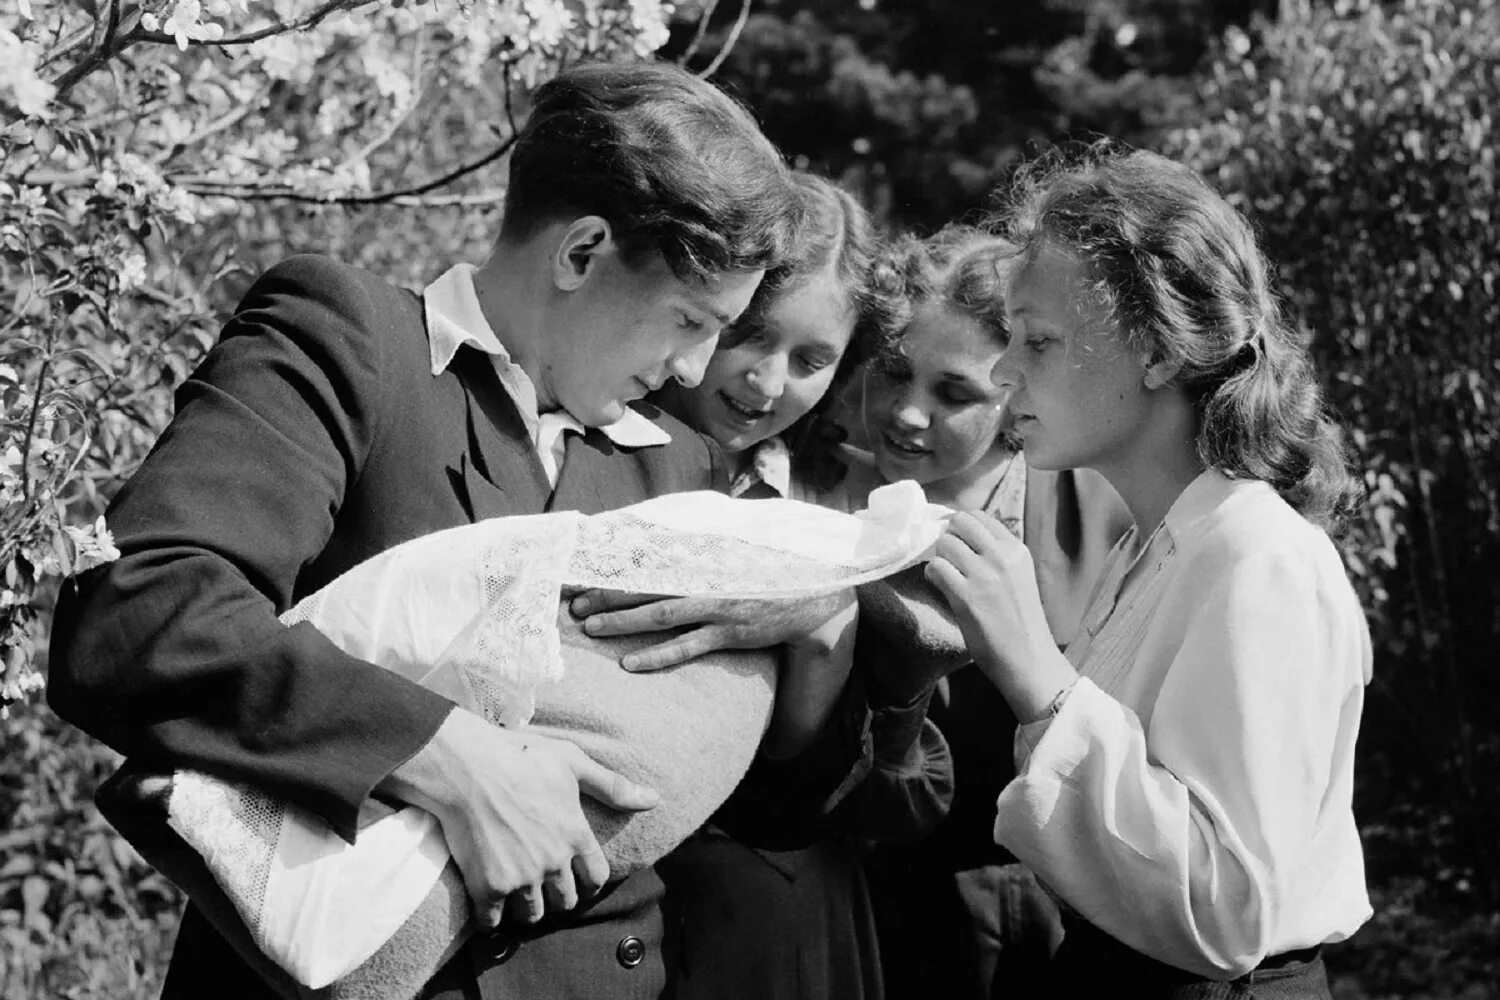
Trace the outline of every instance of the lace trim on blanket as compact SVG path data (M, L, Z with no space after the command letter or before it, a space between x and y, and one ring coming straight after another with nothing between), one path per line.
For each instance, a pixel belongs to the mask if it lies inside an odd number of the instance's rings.
M261 926L271 862L284 814L288 806L246 785L229 782L193 770L179 770L174 774L168 804L168 823L201 857L254 935Z

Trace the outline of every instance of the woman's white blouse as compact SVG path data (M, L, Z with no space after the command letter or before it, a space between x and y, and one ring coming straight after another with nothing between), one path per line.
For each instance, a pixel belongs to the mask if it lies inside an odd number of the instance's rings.
M1083 676L1052 719L1022 727L1015 741L1018 775L999 797L995 836L1080 915L1139 952L1213 979L1240 976L1271 955L1347 938L1370 916L1361 847L1351 807L1355 744L1372 657L1367 625L1333 544L1261 482L1232 480L1211 470L1190 484L1143 547L1132 530L1112 554L1068 658Z

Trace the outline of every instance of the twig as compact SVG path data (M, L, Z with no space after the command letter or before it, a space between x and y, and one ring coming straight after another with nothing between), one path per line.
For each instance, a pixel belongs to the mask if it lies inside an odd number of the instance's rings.
M698 51L706 35L710 21L717 8L719 0L709 0L698 22L694 37L687 48L678 61L678 65L685 68Z
M519 131L514 115L513 104L513 76L511 72L511 66L508 62L503 68L502 78L503 98L503 105L511 136L514 137Z
M57 324L52 323L47 325L47 341L46 354L42 360L36 379L36 388L28 418L27 427L20 450L21 460L20 494L23 504L32 499L30 493L31 477L30 462L31 448L44 396L44 389L52 360L51 352L54 344Z
M125 18L116 20L103 45L95 49L52 81L56 89L56 99L60 99L79 82L133 45L143 42L177 45L177 38L165 32L144 30L140 25L140 12L137 8ZM305 16L289 22L278 21L264 28L241 35L213 40L186 39L188 46L231 46L244 45L287 32L312 28L340 9L356 9L375 0L328 0L322 6ZM129 29L119 31L121 19L129 22Z
M443 175L413 186L368 195L324 196L300 193L282 185L264 185L236 184L205 178L180 177L172 179L176 185L193 194L234 198L240 200L254 201L275 200L302 203L356 205L390 203L423 195L479 170L500 159L509 152L515 141L515 136L511 135L492 151Z
M178 147L184 149L190 148L203 140L236 124L257 108L254 103L246 101L238 103L233 109L177 143Z
M706 78L711 76L720 68L735 45L748 20L751 7L751 0L742 0L739 13L727 36L724 44L714 59L704 70L697 74L701 78Z
M355 153L345 159L340 166L346 166L366 159L378 148L391 140L399 129L410 117L423 98L422 70L425 33L418 30L412 63L413 93L403 114L393 117L390 123Z
M120 5L120 0L109 0L109 15L104 37L101 43L100 48L107 49L113 44L118 32L121 14Z

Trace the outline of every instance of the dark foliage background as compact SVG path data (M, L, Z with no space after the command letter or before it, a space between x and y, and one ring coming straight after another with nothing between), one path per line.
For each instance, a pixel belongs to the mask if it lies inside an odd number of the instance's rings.
M927 231L955 218L982 214L1019 160L1059 141L1105 134L1172 154L1199 168L1254 219L1279 270L1288 306L1321 359L1335 405L1350 425L1370 496L1342 546L1369 613L1378 653L1361 746L1358 802L1377 917L1332 959L1338 997L1500 997L1500 630L1500 298L1500 200L1497 196L1495 108L1500 107L1500 3L1495 0L1308 0L756 0L745 19L736 0L721 0L693 65L702 66L733 35L736 41L716 76L754 108L775 140L799 163L843 179L893 225ZM0 724L0 997L153 995L177 896L102 824L87 798L114 758L36 706L21 706ZM203 244L226 278L210 287L206 305L226 310L250 274L286 253L317 247L417 283L457 256L481 256L494 213L483 209L311 208L268 203ZM683 54L697 29L684 18L664 54Z

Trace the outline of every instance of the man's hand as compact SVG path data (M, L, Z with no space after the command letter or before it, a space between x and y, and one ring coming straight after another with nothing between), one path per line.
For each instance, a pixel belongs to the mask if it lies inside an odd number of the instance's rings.
M603 852L582 812L580 793L618 810L645 810L657 805L657 794L594 762L574 745L515 729L502 729L461 708L451 712L432 739L379 786L382 792L431 812L438 819L449 848L463 876L478 922L491 930L510 912L516 918L535 923L548 911L569 910L599 889L610 875Z
M571 611L582 620L586 634L601 637L664 631L686 627L689 631L661 643L626 655L620 663L628 671L647 672L674 666L716 650L765 648L785 643L792 647L824 648L830 643L825 625L848 610L851 592L845 591L823 596L777 599L665 598L591 589L572 600Z

